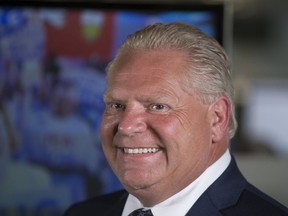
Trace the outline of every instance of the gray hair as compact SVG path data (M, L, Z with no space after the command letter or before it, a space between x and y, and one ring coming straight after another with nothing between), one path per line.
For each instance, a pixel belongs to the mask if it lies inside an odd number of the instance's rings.
M229 136L231 139L234 135L237 127L237 122L235 116L235 106L233 101L234 95L234 89L231 78L231 71L230 62L225 51L216 40L204 34L204 33L194 26L179 22L171 22L173 23L163 24L159 23L147 26L143 29L136 32L128 37L121 46L114 60L108 65L107 70L108 74L123 53L128 52L135 52L147 50L178 50L187 53L187 73L185 73L187 82L185 86L195 91L203 104L212 104L219 96L224 96L228 97L231 103L231 112L229 124Z

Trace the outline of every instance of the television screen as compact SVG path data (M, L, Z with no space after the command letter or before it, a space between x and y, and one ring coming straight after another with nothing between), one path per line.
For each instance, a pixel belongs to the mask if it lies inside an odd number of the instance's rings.
M107 64L114 56L117 49L126 36L146 25L157 22L183 21L197 26L209 35L214 36L221 44L223 40L223 29L224 9L223 5L121 4L110 4L75 1L69 3L63 1L53 2L37 0L39 1L18 1L0 2L0 192L0 214L4 216L13 214L18 215L61 215L66 208L73 203L101 194L117 190L122 187L108 165L102 152L99 134L100 121L104 107L102 96L105 89L105 68Z

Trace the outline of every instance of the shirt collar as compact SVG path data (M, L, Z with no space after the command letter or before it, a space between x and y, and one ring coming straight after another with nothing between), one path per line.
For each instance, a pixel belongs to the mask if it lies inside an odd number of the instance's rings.
M228 149L226 152L215 162L210 166L195 180L182 190L164 201L158 204L151 208L154 216L159 216L163 215L170 216L184 216L194 204L197 200L202 194L225 170L228 166L231 160L231 156ZM129 195L123 210L122 216L126 216L133 211L139 208L145 208L139 200L133 195L129 194Z

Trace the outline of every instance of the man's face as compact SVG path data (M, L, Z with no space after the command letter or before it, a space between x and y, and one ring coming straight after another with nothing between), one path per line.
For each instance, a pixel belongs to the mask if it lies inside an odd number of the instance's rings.
M142 196L147 190L163 197L172 195L186 186L194 180L210 165L213 152L211 125L211 117L209 106L202 104L193 92L185 91L183 85L183 71L185 67L185 53L174 51L147 51L136 54L122 56L120 61L109 76L107 90L104 97L106 108L102 121L101 132L102 143L104 152L112 168L126 189L132 194Z

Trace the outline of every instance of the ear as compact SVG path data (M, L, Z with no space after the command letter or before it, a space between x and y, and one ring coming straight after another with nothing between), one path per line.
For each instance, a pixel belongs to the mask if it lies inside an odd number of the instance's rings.
M217 100L212 104L211 104L209 109L211 117L211 127L212 143L216 143L222 140L228 133L228 128L230 116L231 108L231 103L228 97L224 96L217 98Z

